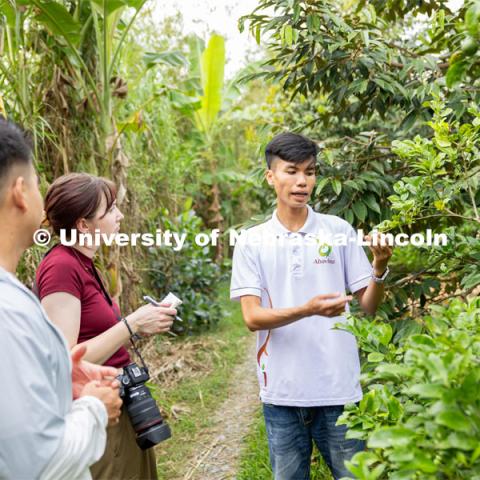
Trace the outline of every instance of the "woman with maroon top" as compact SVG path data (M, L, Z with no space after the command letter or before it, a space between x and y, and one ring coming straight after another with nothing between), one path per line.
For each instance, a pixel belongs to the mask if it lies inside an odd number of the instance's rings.
M43 259L37 271L37 286L41 302L49 317L63 332L71 348L78 343L84 343L87 347L85 360L122 369L132 361L125 346L129 343L131 332L145 336L166 332L170 329L177 310L162 306L144 305L126 317L122 317L118 304L108 296L92 261L99 246L81 246L77 243L73 246L56 245ZM113 183L106 179L82 173L76 173L60 177L49 188L45 201L45 212L48 223L58 236L63 228L67 232L112 234L118 232L123 215L116 205L116 191ZM122 411L119 423L109 428L105 453L101 460L91 467L93 479L157 479L154 449L142 450L136 444L135 433L126 412Z

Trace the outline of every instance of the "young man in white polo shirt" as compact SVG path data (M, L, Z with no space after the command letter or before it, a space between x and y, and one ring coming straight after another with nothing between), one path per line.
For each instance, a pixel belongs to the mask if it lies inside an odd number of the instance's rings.
M344 313L353 297L346 294L347 289L354 294L365 312L373 315L384 296L383 282L388 272L387 265L393 251L387 246L373 246L371 237L365 237L373 254L373 265L369 262L353 228L344 220L335 216L316 213L307 205L315 184L315 171L318 148L311 140L293 133L283 133L274 138L266 147L267 181L276 190L277 207L270 220L247 231L235 245L230 298L240 300L244 319L249 329L257 332L257 371L269 445L270 459L276 480L309 480L312 445L314 441L336 479L351 475L343 463L365 447L362 441L345 439L346 427L335 425L346 403L359 401L363 397L359 381L360 369L356 340L351 334L333 328L335 324L345 321Z

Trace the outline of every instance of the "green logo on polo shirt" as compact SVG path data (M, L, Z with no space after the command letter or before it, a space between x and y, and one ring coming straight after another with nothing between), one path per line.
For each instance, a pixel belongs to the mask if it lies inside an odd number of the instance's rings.
M328 257L330 254L332 250L332 246L324 243L319 246L318 252L320 256L324 257Z

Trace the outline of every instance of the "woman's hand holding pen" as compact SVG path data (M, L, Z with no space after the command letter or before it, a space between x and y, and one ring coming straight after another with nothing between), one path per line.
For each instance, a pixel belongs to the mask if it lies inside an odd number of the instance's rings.
M126 317L127 322L134 333L147 336L149 335L168 332L173 324L174 319L177 314L177 309L170 308L170 304L160 304L158 307L151 304L146 304L139 308L134 312Z

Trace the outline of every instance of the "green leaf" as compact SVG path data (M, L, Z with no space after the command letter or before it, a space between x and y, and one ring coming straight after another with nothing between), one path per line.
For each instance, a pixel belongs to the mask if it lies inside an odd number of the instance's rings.
M384 355L378 352L373 352L368 355L368 361L373 363L377 363L383 361L385 357L384 356Z
M442 398L442 397L446 390L441 384L418 384L410 387L407 391L408 393L417 395L422 398L437 399Z
M193 198L191 197L187 197L185 200L183 208L184 211L189 211L192 209L193 203Z
M462 80L468 66L467 62L463 61L459 61L450 65L447 71L446 78L446 83L449 88L451 88Z
M325 186L328 184L329 180L328 178L323 178L319 180L316 187L315 188L315 195L319 195Z
M419 470L426 473L434 473L438 471L438 467L433 461L429 454L425 452L419 450L415 450L413 459L405 465L405 468L410 469Z
M225 42L222 36L214 34L210 39L207 47L202 54L202 79L203 95L201 98L201 109L196 113L197 125L201 131L209 132L221 108L223 83L224 79L225 53Z
M347 210L344 215L344 218L348 223L353 224L354 220L354 215L352 210Z
M372 194L368 194L364 199L365 204L372 210L380 214L381 214L381 210L379 205L376 200L375 196Z
M283 29L283 36L284 40L287 45L292 45L293 41L293 30L291 25L286 24Z
M412 461L414 458L414 453L412 449L409 446L405 447L397 447L389 456L389 460L396 462L402 462L400 463L408 462Z
M99 13L103 15L104 13L108 16L112 13L120 8L129 7L134 8L138 10L142 7L146 0L91 0L92 4L96 6Z
M444 411L437 415L435 419L436 423L447 427L453 430L463 432L470 432L472 427L471 428L471 423L465 415L459 410L453 408L448 411Z
M255 38L257 45L260 45L261 37L261 28L258 24L255 30Z
M308 14L306 18L306 22L308 31L311 33L315 32L314 31L313 19L313 15L309 14Z
M344 187L348 187L353 189L357 191L361 191L362 189L362 185L361 185L357 182L353 180L347 180L343 182Z
M404 118L401 123L400 128L402 130L408 131L414 125L418 115L418 111L414 109L409 112Z
M368 441L368 448L374 448L402 447L409 445L415 436L415 432L404 427L384 427L374 432L370 437Z
M379 340L382 345L387 346L390 342L392 338L393 334L393 330L390 324L379 324L377 328Z
M180 67L188 65L188 61L180 51L174 50L176 51L169 51L156 53L150 52L144 54L143 59L148 69L152 67L159 64L166 65L174 67Z
M366 48L370 47L369 46L369 34L368 30L362 30L361 33L362 39Z
M469 34L473 37L478 36L479 32L479 5L474 3L467 11L465 15L465 24Z
M399 377L410 375L411 369L412 368L405 365L400 365L392 363L388 363L377 366L375 371L377 375L388 378L396 377L401 376Z
M478 440L474 437L469 436L462 432L453 432L448 436L445 447L450 448L455 448L460 450L471 451L475 450L478 445Z
M475 449L475 450L472 455L470 460L472 464L473 463L480 457L480 445L478 445Z
M336 195L338 195L340 194L342 189L342 185L340 181L337 179L332 179L331 182L332 188Z
M410 338L410 342L412 345L419 346L428 346L433 348L437 347L435 342L430 336L423 334L418 334L416 335L412 335Z
M480 273L478 272L471 272L466 276L462 279L461 283L463 287L463 288L468 290L480 284Z
M39 9L39 13L36 15L36 19L40 22L44 24L51 33L58 36L63 37L68 40L73 44L77 44L80 39L81 29L80 25L68 11L64 6L56 2L52 1L45 2L35 1L34 4Z
M389 413L392 419L396 420L399 419L403 412L403 409L401 404L397 398L393 397L388 401L387 405Z
M368 212L366 207L364 203L361 201L356 201L352 206L352 208L355 214L359 220L364 221L365 221Z
M170 89L167 95L172 104L173 107L185 113L193 112L201 107L201 103L199 99L195 97L186 96L183 92Z
M9 26L13 28L15 27L16 21L16 11L15 9L8 0L0 0L0 13L4 15L6 19Z
M428 370L433 380L436 381L441 380L444 384L448 384L448 369L444 361L440 356L433 353L429 353L427 357L423 361L425 366Z

